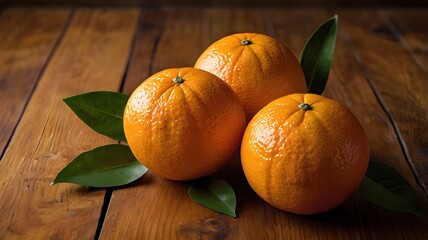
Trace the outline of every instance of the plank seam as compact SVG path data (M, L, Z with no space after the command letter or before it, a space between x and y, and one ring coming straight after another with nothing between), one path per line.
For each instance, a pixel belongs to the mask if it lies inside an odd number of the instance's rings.
M28 105L28 104L33 96L33 95L39 84L40 80L45 72L45 71L47 67L50 63L53 57L53 56L64 37L65 33L69 27L72 20L75 12L75 8L72 8L68 17L66 20L64 25L58 37L54 43L48 56L45 62L37 75L36 79L37 79L35 83L29 92L28 99L26 99L25 103L21 111L18 119L13 129L7 142L0 155L0 162L3 157L7 151L9 147L15 133L20 123Z
M124 88L126 80L128 77L129 70L132 64L132 58L133 60L136 54L136 51L135 51L137 47L139 37L141 36L143 20L144 14L140 8L139 18L137 23L135 31L131 45L131 48L128 57L127 63L125 67L126 70L123 76L121 84L119 88L119 91L122 92L124 91Z
M150 59L149 72L149 76L150 75L154 74L154 61L157 50L161 39L164 31L163 27L157 37L156 35L155 41L151 52Z
M94 236L94 240L99 239L105 219L110 203L113 191L112 189L106 189L103 201L103 204L101 208L100 215L97 226L96 231Z
M374 82L371 77L366 68L363 60L356 50L353 46L351 41L347 35L342 31L338 31L338 36L341 37L351 50L355 60L359 66L374 94L377 101L378 101L380 106L385 113L392 125L394 131L397 137L403 156L411 169L413 177L416 182L422 189L426 196L428 196L428 192L426 186L419 179L416 171L413 165L410 160L411 160L406 144L397 123L395 119L390 112L387 106Z
M128 56L127 63L125 67L125 71L123 75L121 84L119 88L119 92L123 92L126 80L128 75L129 69L132 65L132 60L135 56L135 50L138 43L137 39L138 40L141 35L143 19L144 14L139 7L140 12L139 13L139 17L134 34L132 41L130 50ZM95 235L94 236L94 240L96 240L100 238L103 227L108 210L111 200L114 189L107 189L104 198L102 207L100 212L100 216L98 222Z
M377 12L377 13L380 17L386 24L386 25L393 34L396 38L397 37L404 48L419 67L427 74L428 74L428 70L424 67L422 62L420 62L420 60L416 55L411 47L403 37L398 30L392 23L382 12L378 11ZM418 178L419 175L411 161L411 157L406 145L405 140L400 131L397 123L394 120L394 129L397 133L398 136L399 134L399 141L403 143L403 151L405 155L406 159L412 170L412 172L416 181L422 188L427 196L428 196L428 189L424 182ZM392 118L392 113L391 116Z
M403 47L404 47L411 57L420 68L428 75L428 68L422 63L420 59L416 54L413 49L396 27L386 15L382 12L378 12L378 14L387 25L387 26L392 33L398 38Z

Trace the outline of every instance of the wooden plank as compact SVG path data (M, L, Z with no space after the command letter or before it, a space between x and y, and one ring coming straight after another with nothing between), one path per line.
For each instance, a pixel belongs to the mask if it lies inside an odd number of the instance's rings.
M94 90L118 90L122 80L138 16L138 10L128 9L77 9L69 28L40 81L17 128L8 150L0 164L0 214L2 218L0 225L0 237L7 239L87 239L94 238L103 201L105 191L68 184L50 186L51 181L62 168L81 152L112 141L93 132L80 121L60 100L65 97Z
M400 145L389 118L379 104L372 90L358 64L354 59L352 51L343 37L340 29L336 45L335 58L327 87L323 94L342 103L355 114L362 124L368 135L370 147L370 160L384 162L398 170L412 185L418 192L422 204L426 213L427 203L423 191L414 180L413 175L400 149ZM381 238L392 239L400 239L402 235L414 239L423 239L427 233L425 224L416 217L402 214L395 213L372 206L356 193L344 204L338 208L343 210L335 216L343 222L334 226L325 226L319 224L318 232L321 236L335 231L335 238L343 239L348 238L377 239ZM272 23L274 27L275 36L286 43L295 53L300 53L306 40L315 29L323 22L333 15L317 10L312 11L304 10L294 11L271 11L267 15L272 17ZM339 15L339 26L341 20Z
M343 25L344 33L348 38L354 49L358 58L359 63L364 70L366 77L369 81L383 106L392 120L400 140L407 159L411 165L416 177L427 194L428 192L428 167L427 169L428 156L427 152L428 146L428 94L428 85L426 81L428 74L416 64L413 58L399 40L399 36L390 33L388 23L384 19L374 12L358 12L349 10L341 12L341 24Z
M222 8L209 8L204 13L205 16L204 21L203 34L204 44L204 48L200 50L201 54L209 45L227 35L243 32L267 32L263 16L263 11L259 9L246 9L245 11L239 10L226 10Z
M9 8L0 13L0 103L1 101L0 111L2 116L0 119L0 158L21 116L27 102L51 53L60 37L72 10L64 8L57 9L27 8Z
M425 25L428 21L428 9L423 9L401 10L394 9L392 10L388 10L380 11L381 16L390 24L390 33L398 36L401 42L410 54L417 65L424 71L428 74L428 27Z
M141 15L135 39L134 40L133 51L131 54L129 65L126 73L126 77L122 91L126 94L130 95L136 87L152 74L161 69L155 69L154 59L157 58L158 47L164 31L162 24L162 21L150 20L151 19L162 19L164 14L157 12L152 12L148 13L144 11Z
M186 184L182 183L169 181L148 172L144 177L135 183L135 187L120 189L113 191L112 196L102 229L100 239L163 239L174 238L174 232L178 219L182 219L179 212L182 206L190 210L191 203L187 200L187 193ZM126 93L130 94L138 85L150 75L165 68L192 66L198 57L198 50L202 48L201 32L203 21L202 15L196 11L182 10L178 11L146 11L141 25L134 56L128 72L124 88Z

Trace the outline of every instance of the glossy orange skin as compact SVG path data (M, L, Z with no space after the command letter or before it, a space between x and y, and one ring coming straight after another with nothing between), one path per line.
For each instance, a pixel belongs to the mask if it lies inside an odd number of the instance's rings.
M262 108L267 104L277 98L293 93L302 93L306 92L306 84L303 72L296 58L290 50L278 41L271 37L262 34L252 33L240 33L227 36L214 43L204 51L195 64L195 68L203 69L214 74L229 84L237 94L244 107L248 121ZM247 39L252 43L245 45L240 42Z
M217 77L207 72L192 68L179 68L165 70L151 76L135 89L126 106L124 114L124 130L127 141L135 157L152 172L168 179L177 180L189 180L209 175L224 166L238 148L246 125L245 114L241 103L231 88ZM178 76L185 80L181 83L175 83L174 79Z
M347 199L359 186L368 167L369 153L368 141L364 130L359 122L351 112L337 102L315 94L293 94L273 101L256 114L249 124L244 134L241 149L241 158L243 170L250 185L258 195L273 206L288 212L303 214L312 214L324 212L337 206ZM312 110L303 110L298 107L302 103L307 103L312 106Z

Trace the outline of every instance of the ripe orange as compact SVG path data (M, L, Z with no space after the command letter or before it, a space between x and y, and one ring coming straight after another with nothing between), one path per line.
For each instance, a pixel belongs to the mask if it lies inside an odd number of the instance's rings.
M214 43L204 51L195 64L195 68L203 69L214 74L229 84L237 94L244 107L248 121L262 108L267 104L277 98L293 93L302 93L306 92L306 84L303 72L296 58L290 50L278 41L271 37L262 34L252 33L238 33L223 38Z
M242 105L233 90L216 76L202 70L191 68L177 68L162 71L151 76L135 89L126 106L123 120L126 139L135 157L152 172L166 178L174 180L189 180L209 175L224 166L238 148L246 125L245 115Z
M241 146L241 158L243 170L250 185L258 195L273 206L288 212L303 214L311 214L323 212L333 208L340 204L345 200L357 189L363 178L368 166L369 153L367 137L359 122L351 112L337 102L315 94L293 94L278 99L270 103L254 116L246 129Z

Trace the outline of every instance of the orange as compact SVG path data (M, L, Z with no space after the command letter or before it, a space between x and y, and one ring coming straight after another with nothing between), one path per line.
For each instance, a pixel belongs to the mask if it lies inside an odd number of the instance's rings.
M160 176L174 180L190 180L208 175L220 169L229 160L239 147L246 124L245 114L242 105L233 90L216 76L202 70L191 68L176 68L162 71L151 76L135 89L127 103L124 114L123 120L125 135L130 148L137 159L151 171Z
M369 151L367 138L365 132L356 117L348 110L337 102L315 94L293 94L278 99L270 103L254 116L246 129L241 146L241 158L243 170L250 185L257 194L274 207L293 213L304 214L311 214L323 212L336 207L344 201L357 189L363 178L368 167Z
M203 69L214 74L229 84L236 93L243 104L248 121L262 108L267 104L277 98L293 93L302 93L306 92L306 84L303 72L296 58L288 48L273 38L262 34L252 33L238 33L223 38L214 43L204 51L195 64L195 68Z

